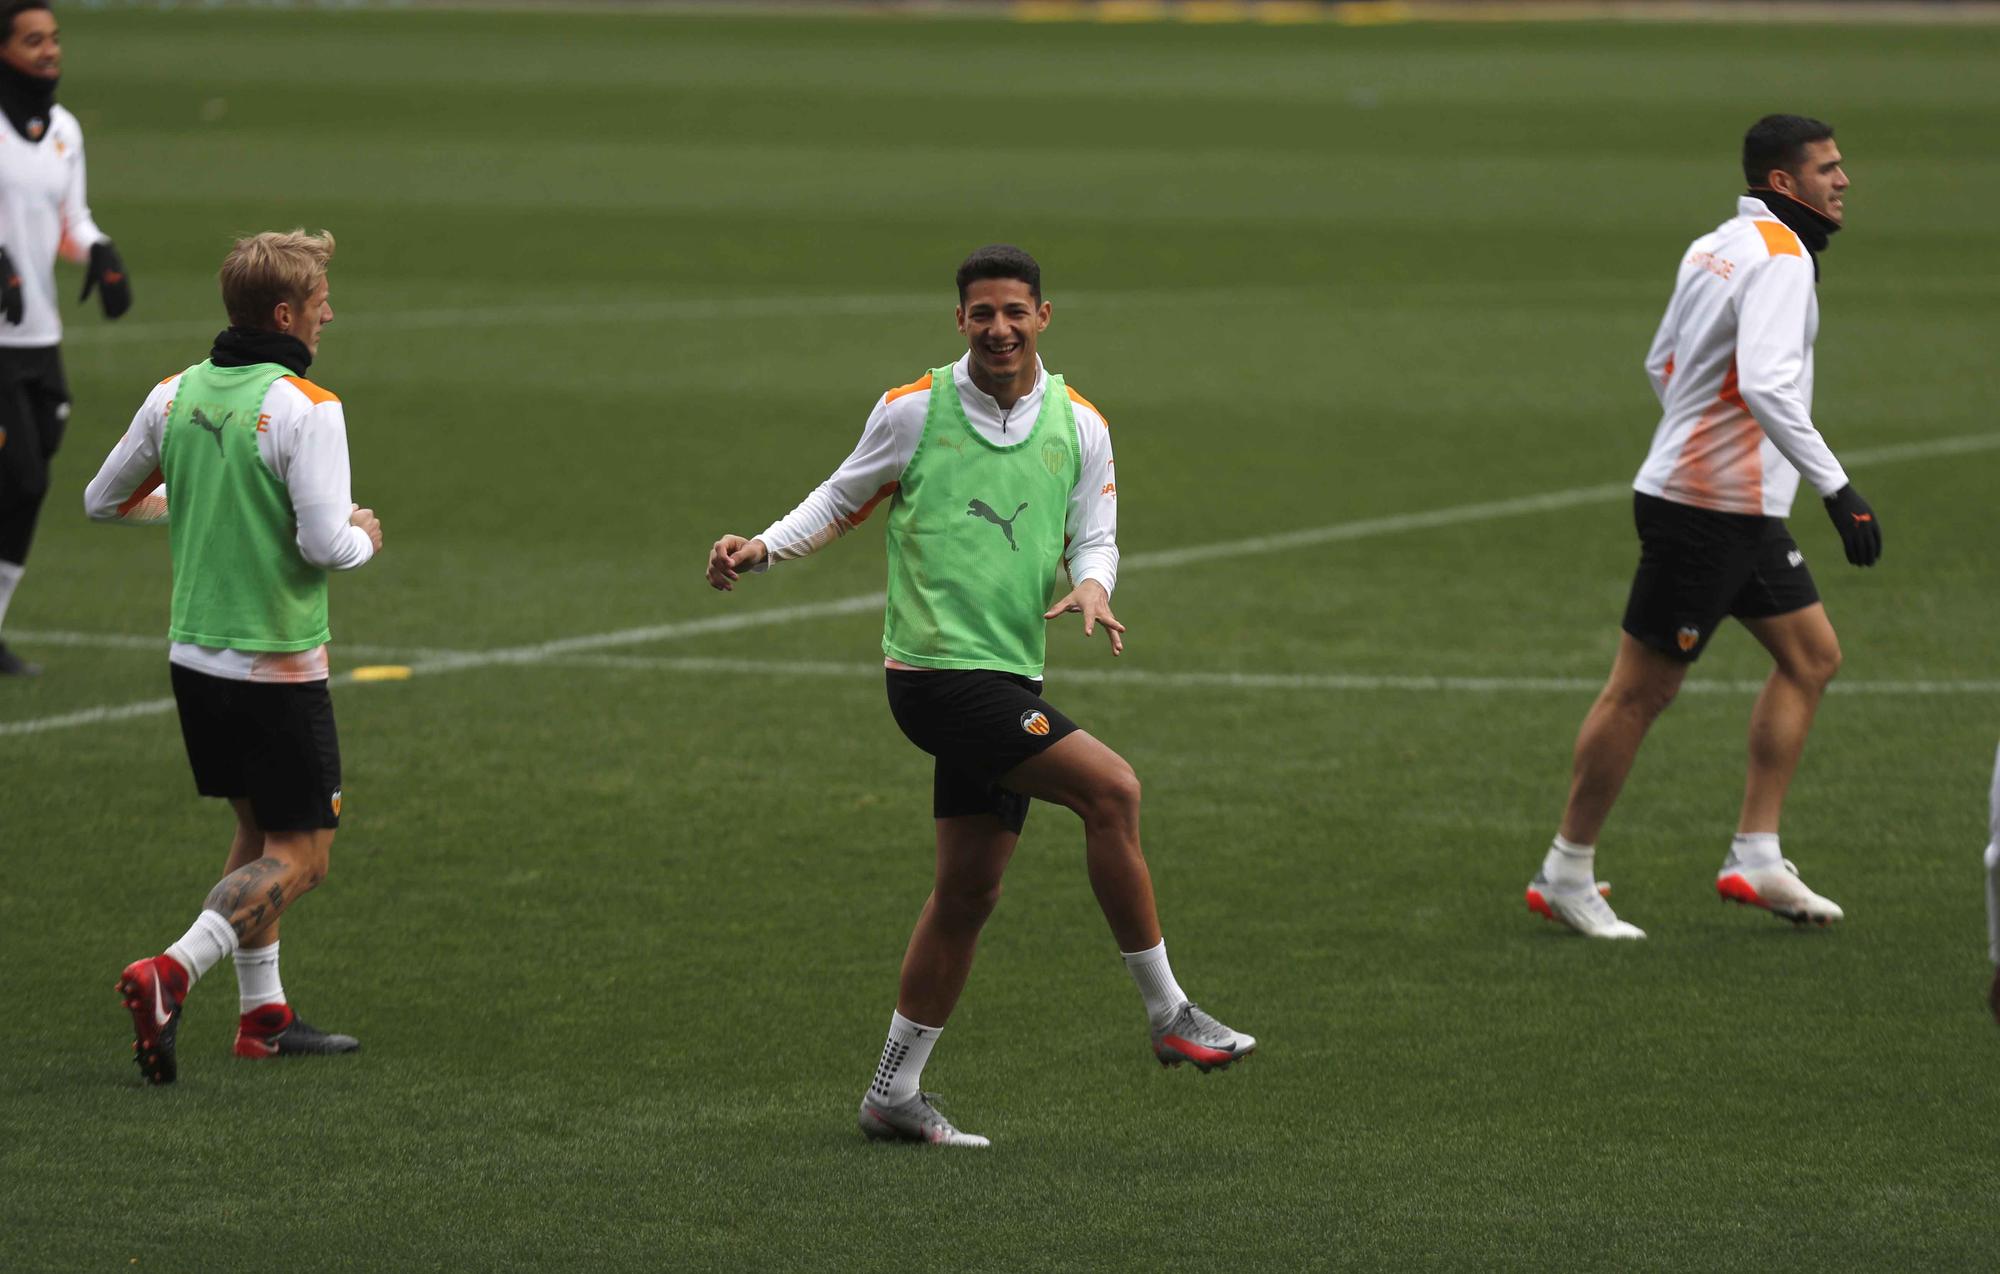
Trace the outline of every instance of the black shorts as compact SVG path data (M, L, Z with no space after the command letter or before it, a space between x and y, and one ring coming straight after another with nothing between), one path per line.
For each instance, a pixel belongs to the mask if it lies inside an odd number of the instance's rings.
M1029 798L1004 788L998 780L1014 768L1076 731L1079 727L1041 697L1042 683L1018 674L981 670L890 671L886 673L889 704L898 726L912 742L935 758L933 813L937 819L991 813L1009 830L1018 833L1024 827Z
M335 721L327 682L261 683L220 678L177 665L169 666L184 741L199 793L212 798L249 799L259 827L265 831L290 832L338 828L341 803L341 769Z
M0 560L25 564L34 533L38 512L49 490L51 461L60 448L70 412L70 397L58 347L18 348L0 347Z
M1635 492L1634 515L1642 549L1622 624L1623 630L1645 645L1686 663L1696 661L1723 618L1755 619L1790 613L1814 605L1820 598L1803 556L1781 518L1700 509Z

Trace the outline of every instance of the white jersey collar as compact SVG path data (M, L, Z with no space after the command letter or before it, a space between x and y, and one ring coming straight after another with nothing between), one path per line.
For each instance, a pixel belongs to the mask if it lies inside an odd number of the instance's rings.
M1036 378L1033 388L1010 408L1003 410L994 398L978 387L970 376L970 356L969 351L954 364L953 371L961 402L968 410L983 409L982 413L996 421L1017 416L1025 410L1031 413L1039 410L1039 406L1047 385L1048 375L1038 354L1036 362Z
M1768 206L1762 199L1746 195L1738 198L1738 215L1747 217L1768 219L1775 217Z

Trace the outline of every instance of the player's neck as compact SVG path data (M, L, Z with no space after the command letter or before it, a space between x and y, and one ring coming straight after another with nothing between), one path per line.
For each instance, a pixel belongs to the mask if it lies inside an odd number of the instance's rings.
M1021 399L1033 391L1039 375L1039 365L1031 362L1015 375L1004 378L994 378L973 359L968 364L968 375L974 386L992 398L1003 411L1011 408Z

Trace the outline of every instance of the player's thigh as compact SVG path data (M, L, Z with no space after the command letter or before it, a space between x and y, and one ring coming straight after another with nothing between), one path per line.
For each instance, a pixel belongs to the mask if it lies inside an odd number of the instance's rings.
M169 672L185 749L199 795L227 799L247 805L251 787L246 770L254 743L246 731L240 699L247 685L173 664Z
M1137 806L1139 786L1135 771L1123 757L1086 731L1078 730L1009 771L1001 780L1004 786L1035 798L1066 806L1083 814L1108 804Z
M939 894L960 897L976 897L997 892L1019 840L1018 830L1010 828L993 812L937 818L936 886Z
M1777 666L1787 674L1803 680L1829 680L1839 668L1842 657L1837 635L1821 603L1816 601L1805 607L1782 614L1742 618L1742 622L1771 655Z
M1628 632L1623 632L1606 691L1617 698L1649 703L1662 709L1674 698L1685 679L1691 661L1660 651L1636 639Z
M58 349L43 350L30 374L21 382L21 392L25 409L38 438L44 463L51 461L60 450L71 413L70 394Z

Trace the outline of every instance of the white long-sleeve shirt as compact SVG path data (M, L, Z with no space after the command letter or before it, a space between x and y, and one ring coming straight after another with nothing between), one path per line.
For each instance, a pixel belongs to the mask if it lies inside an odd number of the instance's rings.
M351 473L342 406L336 395L301 377L283 376L272 383L264 398L258 422L257 444L261 461L286 487L294 509L296 548L307 563L326 570L351 570L369 561L375 551L367 532L351 524ZM160 463L164 429L182 378L178 373L155 386L85 491L84 508L92 519L147 524L170 518L172 493L153 494L163 481ZM305 682L326 679L329 665L325 644L304 652L251 652L174 642L169 661L207 674L237 680Z
M58 255L71 262L87 262L91 246L109 238L93 221L87 204L83 134L75 116L58 104L51 108L46 135L36 142L20 136L4 115L0 115L0 239L21 279L24 319L14 326L0 318L0 347L39 348L59 345L63 332L54 277L54 261Z
M1811 415L1818 310L1813 263L1797 234L1775 218L1762 200L1747 196L1738 200L1738 215L1691 243L1679 269L1675 289L1646 359L1646 371L1663 410L1649 453L1635 480L1635 490L1675 502L1725 512L1784 517L1789 514L1802 473L1823 497L1847 485L1848 477L1816 428Z
M759 535L773 563L806 556L854 528L896 489L922 438L932 392L928 378L885 392L872 409L857 445L836 471L797 506ZM1066 516L1066 565L1073 581L1096 580L1109 594L1115 588L1119 558L1116 536L1117 505L1110 431L1101 413L1073 389L1068 390L1080 448L1080 475L1070 494ZM1038 358L1034 388L1006 410L971 381L968 353L953 366L953 376L967 420L987 441L1003 446L1018 442L1035 425L1050 379Z

